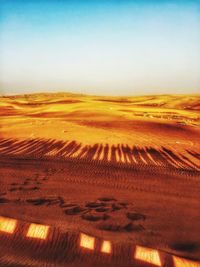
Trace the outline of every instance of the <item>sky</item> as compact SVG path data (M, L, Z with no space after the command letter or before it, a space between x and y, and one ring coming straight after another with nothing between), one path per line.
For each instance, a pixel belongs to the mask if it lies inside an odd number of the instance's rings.
M0 0L0 94L17 94L41 92L69 92L102 95L128 95L200 93L200 0L166 1L162 0L72 0Z

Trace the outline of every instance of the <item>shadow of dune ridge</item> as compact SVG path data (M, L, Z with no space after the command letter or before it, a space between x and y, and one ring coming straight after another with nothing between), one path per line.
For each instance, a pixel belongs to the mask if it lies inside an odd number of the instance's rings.
M89 162L100 162L108 164L117 164L121 166L131 166L146 167L169 168L184 170L200 171L200 167L196 163L200 155L193 151L185 150L185 154L181 154L166 147L157 148L144 146L143 148L135 145L131 146L127 144L121 144L113 145L96 143L92 145L88 144L86 145L74 140L65 141L52 139L43 139L39 138L37 139L20 140L14 139L0 139L0 156L5 157L17 157L25 159L28 158L41 159L45 159L49 158L57 160L65 160L69 159L78 160L85 160Z

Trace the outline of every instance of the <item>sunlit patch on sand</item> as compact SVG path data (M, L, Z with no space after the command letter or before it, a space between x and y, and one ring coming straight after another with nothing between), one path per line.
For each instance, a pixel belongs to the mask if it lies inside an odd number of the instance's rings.
M28 229L28 231L26 235L28 237L42 239L46 239L48 235L49 230L49 226L45 225L36 224L32 223L32 225L31 223Z
M104 253L110 254L112 252L112 248L111 243L110 241L105 241L105 239L102 243L101 248L101 252Z
M85 234L81 233L80 236L80 247L85 248L90 250L94 250L95 240L95 238Z
M196 262L194 261L188 260L174 256L173 257L174 267L200 267L200 262Z
M3 232L11 234L14 233L15 230L17 225L17 220L3 217L0 216L0 232Z
M137 260L143 261L157 266L161 266L161 262L160 258L159 253L157 250L143 247L139 246L136 246L135 255L134 253L134 258Z

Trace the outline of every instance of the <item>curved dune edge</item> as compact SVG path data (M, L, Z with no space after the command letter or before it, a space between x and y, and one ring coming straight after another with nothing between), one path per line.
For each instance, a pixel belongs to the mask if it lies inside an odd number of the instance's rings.
M119 266L142 266L189 267L200 267L200 261L196 261L172 255L163 251L134 244L126 244L126 245L112 243L111 241L98 238L87 233L79 232L72 232L64 233L52 226L39 224L36 222L28 222L17 220L17 219L0 216L0 263L4 266L67 266L95 266Z

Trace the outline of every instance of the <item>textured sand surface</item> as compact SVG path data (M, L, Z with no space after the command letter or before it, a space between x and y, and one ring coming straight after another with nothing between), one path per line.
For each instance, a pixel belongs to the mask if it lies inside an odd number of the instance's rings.
M103 238L122 247L130 245L139 245L155 248L174 255L200 260L200 214L199 210L200 202L200 186L199 173L200 169L199 140L199 96L160 96L116 98L65 94L39 94L29 96L1 97L0 102L1 125L0 144L0 215L11 217L24 221L46 224L66 232L85 232L98 238Z

